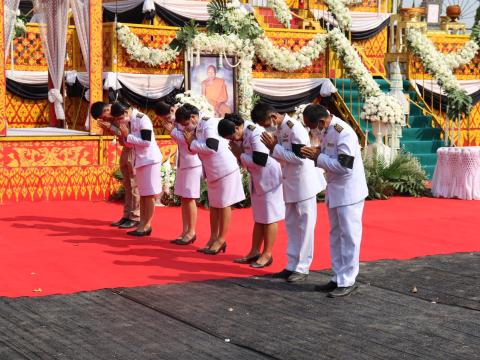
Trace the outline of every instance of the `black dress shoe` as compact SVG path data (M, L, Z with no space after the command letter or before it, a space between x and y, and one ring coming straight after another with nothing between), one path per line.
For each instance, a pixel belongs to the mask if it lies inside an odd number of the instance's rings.
M128 235L140 237L145 236L149 236L151 234L152 230L152 228L150 228L150 229L142 231L138 230L131 231L127 232Z
M286 280L293 272L290 270L285 269L280 272L269 275L270 278L279 279L284 279Z
M325 284L315 286L314 290L316 291L323 292L330 292L334 290L338 287L337 283L333 281L331 281Z
M355 283L354 285L347 287L338 287L334 290L329 293L328 296L328 297L335 298L348 296L352 294L358 287Z
M238 259L234 259L233 262L239 264L249 264L256 261L260 258L261 254L258 254L253 256L240 258Z
M182 239L184 238L179 238L175 240L172 240L170 243L178 245L186 245L193 244L196 240L196 235L194 235L191 239L187 240Z
M127 218L121 218L121 219L117 221L110 224L110 226L117 227L123 224L127 221L129 221L129 219Z
M128 220L124 222L124 223L119 226L117 226L121 229L127 229L131 228L138 227L140 223L139 221L136 221L128 219Z
M303 281L307 279L308 275L309 274L305 274L297 272L294 271L286 280L287 282L291 283Z
M221 252L225 253L226 251L227 245L225 241L221 246L221 247L216 250L213 250L209 248L204 251L205 254L212 255L216 255L220 253Z
M264 264L260 264L256 261L250 264L250 267L255 268L262 268L270 266L273 262L273 257L269 257L271 258Z

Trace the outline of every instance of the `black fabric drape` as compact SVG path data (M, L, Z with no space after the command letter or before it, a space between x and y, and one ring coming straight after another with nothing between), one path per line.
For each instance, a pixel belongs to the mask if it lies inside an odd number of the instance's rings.
M120 101L125 103L134 104L140 107L145 108L152 108L156 103L160 101L164 101L171 104L175 104L175 96L179 94L184 92L183 88L179 89L175 89L170 93L163 97L159 99L150 99L141 95L134 93L123 84L119 81L122 86L122 88L116 91L109 89L109 101Z
M259 97L261 102L271 105L278 111L282 113L291 112L295 110L295 108L302 104L309 103L311 102L320 95L320 90L321 86L317 86L309 91L290 96L271 96L256 92Z
M119 13L117 14L117 18L118 22L133 23L138 23L136 24L142 23L146 15L142 11L143 7L143 3L140 3L138 6L132 9L125 12ZM115 12L108 11L104 7L103 12L103 22L114 22L115 18Z
M71 85L67 84L67 96L70 97L82 97L83 99L88 101L85 96L86 92L88 88L83 86L77 79L74 84Z
M433 96L433 106L437 109L439 109L440 105L440 97L441 99L441 105L442 111L446 111L448 103L447 101L447 97L445 95L441 95L434 92L432 93L426 86L424 90L422 86L417 84L420 93L423 94L424 92L424 99L427 104L431 104L432 100L432 94ZM480 101L480 90L479 90L469 95L472 97L472 104L474 105Z
M192 19L177 14L160 6L157 4L155 4L156 12L158 16L162 19L170 26L182 27L188 24L191 20ZM206 26L207 21L202 21L194 20L197 25L202 27Z
M6 83L7 90L13 94L22 98L32 100L43 100L47 99L48 95L48 84L26 84L15 81L7 78Z
M352 40L365 40L370 38L376 35L380 32L389 24L390 20L388 17L384 22L383 22L377 27L373 29L368 30L359 32L352 32L351 34Z
M21 13L21 14L26 15L27 13L31 13L27 16L28 21L29 20L33 17L34 13L32 10L33 8L33 4L32 0L21 0L19 4L19 9Z

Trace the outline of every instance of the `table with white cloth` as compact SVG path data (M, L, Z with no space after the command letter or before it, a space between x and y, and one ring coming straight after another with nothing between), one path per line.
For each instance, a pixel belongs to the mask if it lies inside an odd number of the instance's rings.
M434 197L452 198L456 198L468 200L480 200L480 147L442 147L437 150L437 162L432 181L432 192Z

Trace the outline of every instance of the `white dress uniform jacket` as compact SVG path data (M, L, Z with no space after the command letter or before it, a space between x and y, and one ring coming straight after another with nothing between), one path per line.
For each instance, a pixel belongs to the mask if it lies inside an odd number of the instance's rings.
M327 184L326 200L329 208L333 208L357 203L365 199L368 195L368 191L358 138L353 129L346 123L337 117L334 116L328 128L324 131L321 141L321 153L317 160L317 166L325 170L327 179Z
M282 172L281 165L273 158L269 156L265 166L261 166L253 161L253 152L257 152L269 155L269 149L265 146L261 140L261 136L265 129L251 122L248 121L244 123L244 131L242 144L244 151L241 155L241 164L250 172L252 184L256 194L261 195L273 190L282 184Z
M135 109L131 112L130 127L130 133L126 140L127 143L134 146L135 150L135 168L162 162L162 154L156 142L153 129L153 125L148 116ZM150 130L151 140L146 140L142 138L142 130Z
M284 119L277 132L278 143L275 147L272 156L277 159L282 163L283 177L284 197L286 203L290 203L297 202L311 198L325 189L326 183L323 175L315 168L315 164L312 160L298 157L292 150L292 144L302 144L310 147L310 140L308 132L300 122L292 119L286 114Z
M188 144L186 142L183 134L183 130L179 124L176 129L175 127L171 133L172 138L176 143L178 148L177 157L177 169L186 169L195 167L203 165L198 155L190 152L188 148Z
M213 182L234 172L239 170L236 158L230 150L228 141L218 135L218 127L219 119L215 118L204 118L199 123L196 129L196 138L190 145L190 152L198 155L203 164L204 169L208 182ZM207 139L213 139L218 141L218 147L216 151L207 145Z

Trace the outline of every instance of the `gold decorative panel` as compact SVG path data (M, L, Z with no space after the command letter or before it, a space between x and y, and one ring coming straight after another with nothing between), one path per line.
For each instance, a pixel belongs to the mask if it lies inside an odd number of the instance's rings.
M47 100L29 100L16 96L9 92L7 92L6 101L6 116L9 129L10 128L30 128L45 127L49 126L49 105Z

